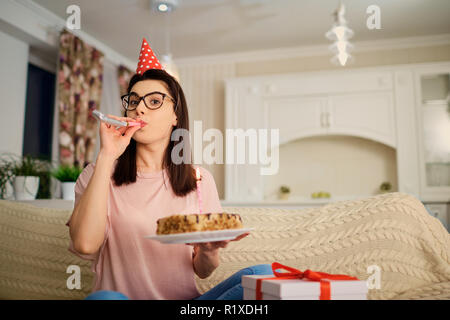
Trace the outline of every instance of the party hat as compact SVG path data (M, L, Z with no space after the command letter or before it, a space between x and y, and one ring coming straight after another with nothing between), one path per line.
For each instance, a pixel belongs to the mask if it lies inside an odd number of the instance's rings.
M145 38L143 38L139 58L139 60L136 71L137 74L142 74L146 71L150 69L163 69L159 61L156 57L148 42Z

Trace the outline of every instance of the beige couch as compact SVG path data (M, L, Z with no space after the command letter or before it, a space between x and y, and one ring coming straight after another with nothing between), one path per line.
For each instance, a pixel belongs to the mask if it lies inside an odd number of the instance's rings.
M255 228L251 235L238 242L232 242L221 254L221 264L208 279L196 279L199 290L203 292L215 285L239 269L255 264L277 262L303 270L308 269L332 273L347 274L366 280L371 274L366 271L369 266L376 265L381 269L381 287L369 290L368 299L450 299L450 235L438 220L430 216L420 201L414 197L403 193L390 193L360 200L337 202L317 208L290 210L263 208L223 208L228 212L234 212L242 215L245 226ZM89 263L78 258L67 250L69 238L68 228L64 225L72 211L36 207L26 204L9 201L0 201L0 299L82 299L90 293L93 277ZM82 286L80 290L67 288L66 282L69 275L66 271L69 265L81 266Z

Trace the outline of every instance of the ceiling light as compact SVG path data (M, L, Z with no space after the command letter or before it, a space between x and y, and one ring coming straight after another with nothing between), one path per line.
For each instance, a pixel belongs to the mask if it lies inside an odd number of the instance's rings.
M332 57L330 60L334 65L337 65L344 66L354 62L354 57L350 54L346 52L340 52Z
M354 46L349 42L345 40L340 40L342 41L336 41L331 45L328 47L330 51L336 54L340 52L350 52L353 50Z
M349 28L345 25L341 25L335 24L330 31L327 32L325 36L329 39L332 40L339 40L350 39L354 34L354 32Z
M164 12L168 11L168 6L165 4L162 4L158 5L158 10L162 12Z
M178 7L179 3L179 0L150 0L150 4L153 9L159 12L161 12L165 13L166 12L170 12L174 10Z
M331 60L332 63L337 64L344 66L351 61L353 62L353 57L348 53L353 49L353 45L347 40L354 36L354 31L347 26L347 22L344 16L345 12L345 8L341 0L338 8L333 13L335 21L331 29L327 33L326 31L325 37L335 42L328 47L335 55Z

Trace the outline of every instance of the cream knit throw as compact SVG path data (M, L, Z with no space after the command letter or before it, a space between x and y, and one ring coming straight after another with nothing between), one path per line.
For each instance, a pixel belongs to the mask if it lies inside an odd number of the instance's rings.
M221 263L211 276L203 280L197 279L199 290L204 292L235 272L248 266L276 261L303 271L307 269L323 272L352 275L365 280L371 275L367 271L368 266L377 265L381 270L381 288L369 290L368 299L450 299L450 235L439 220L429 215L422 203L413 196L403 193L390 193L360 200L337 202L318 208L295 210L276 210L268 208L225 208L226 212L242 214L245 227L255 228L251 235L237 242L231 242L226 249L221 251Z
M246 227L255 227L251 235L238 242L231 242L227 248L221 250L221 264L209 278L203 280L196 278L199 290L204 292L240 269L256 264L278 262L303 270L308 269L332 273L347 274L363 279L368 279L367 266L376 265L381 269L381 289L370 289L368 299L450 299L450 266L449 262L450 236L439 221L428 214L420 201L414 197L403 193L390 193L360 200L339 202L316 208L297 210L287 210L264 208L223 208L228 212L240 213ZM67 250L69 237L68 228L64 225L71 211L35 207L26 204L0 200L0 299L83 299L90 291L93 279L89 262L80 259ZM81 269L82 289L68 290L65 281L71 275L66 272L68 265L78 265Z

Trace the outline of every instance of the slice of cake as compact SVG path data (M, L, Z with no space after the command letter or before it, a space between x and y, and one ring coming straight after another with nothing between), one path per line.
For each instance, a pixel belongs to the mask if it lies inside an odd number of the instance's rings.
M243 228L242 220L239 214L221 213L208 213L206 214L173 215L163 218L157 220L157 229L156 233L159 235L165 234L186 233L190 232L209 231L231 229L238 229Z

